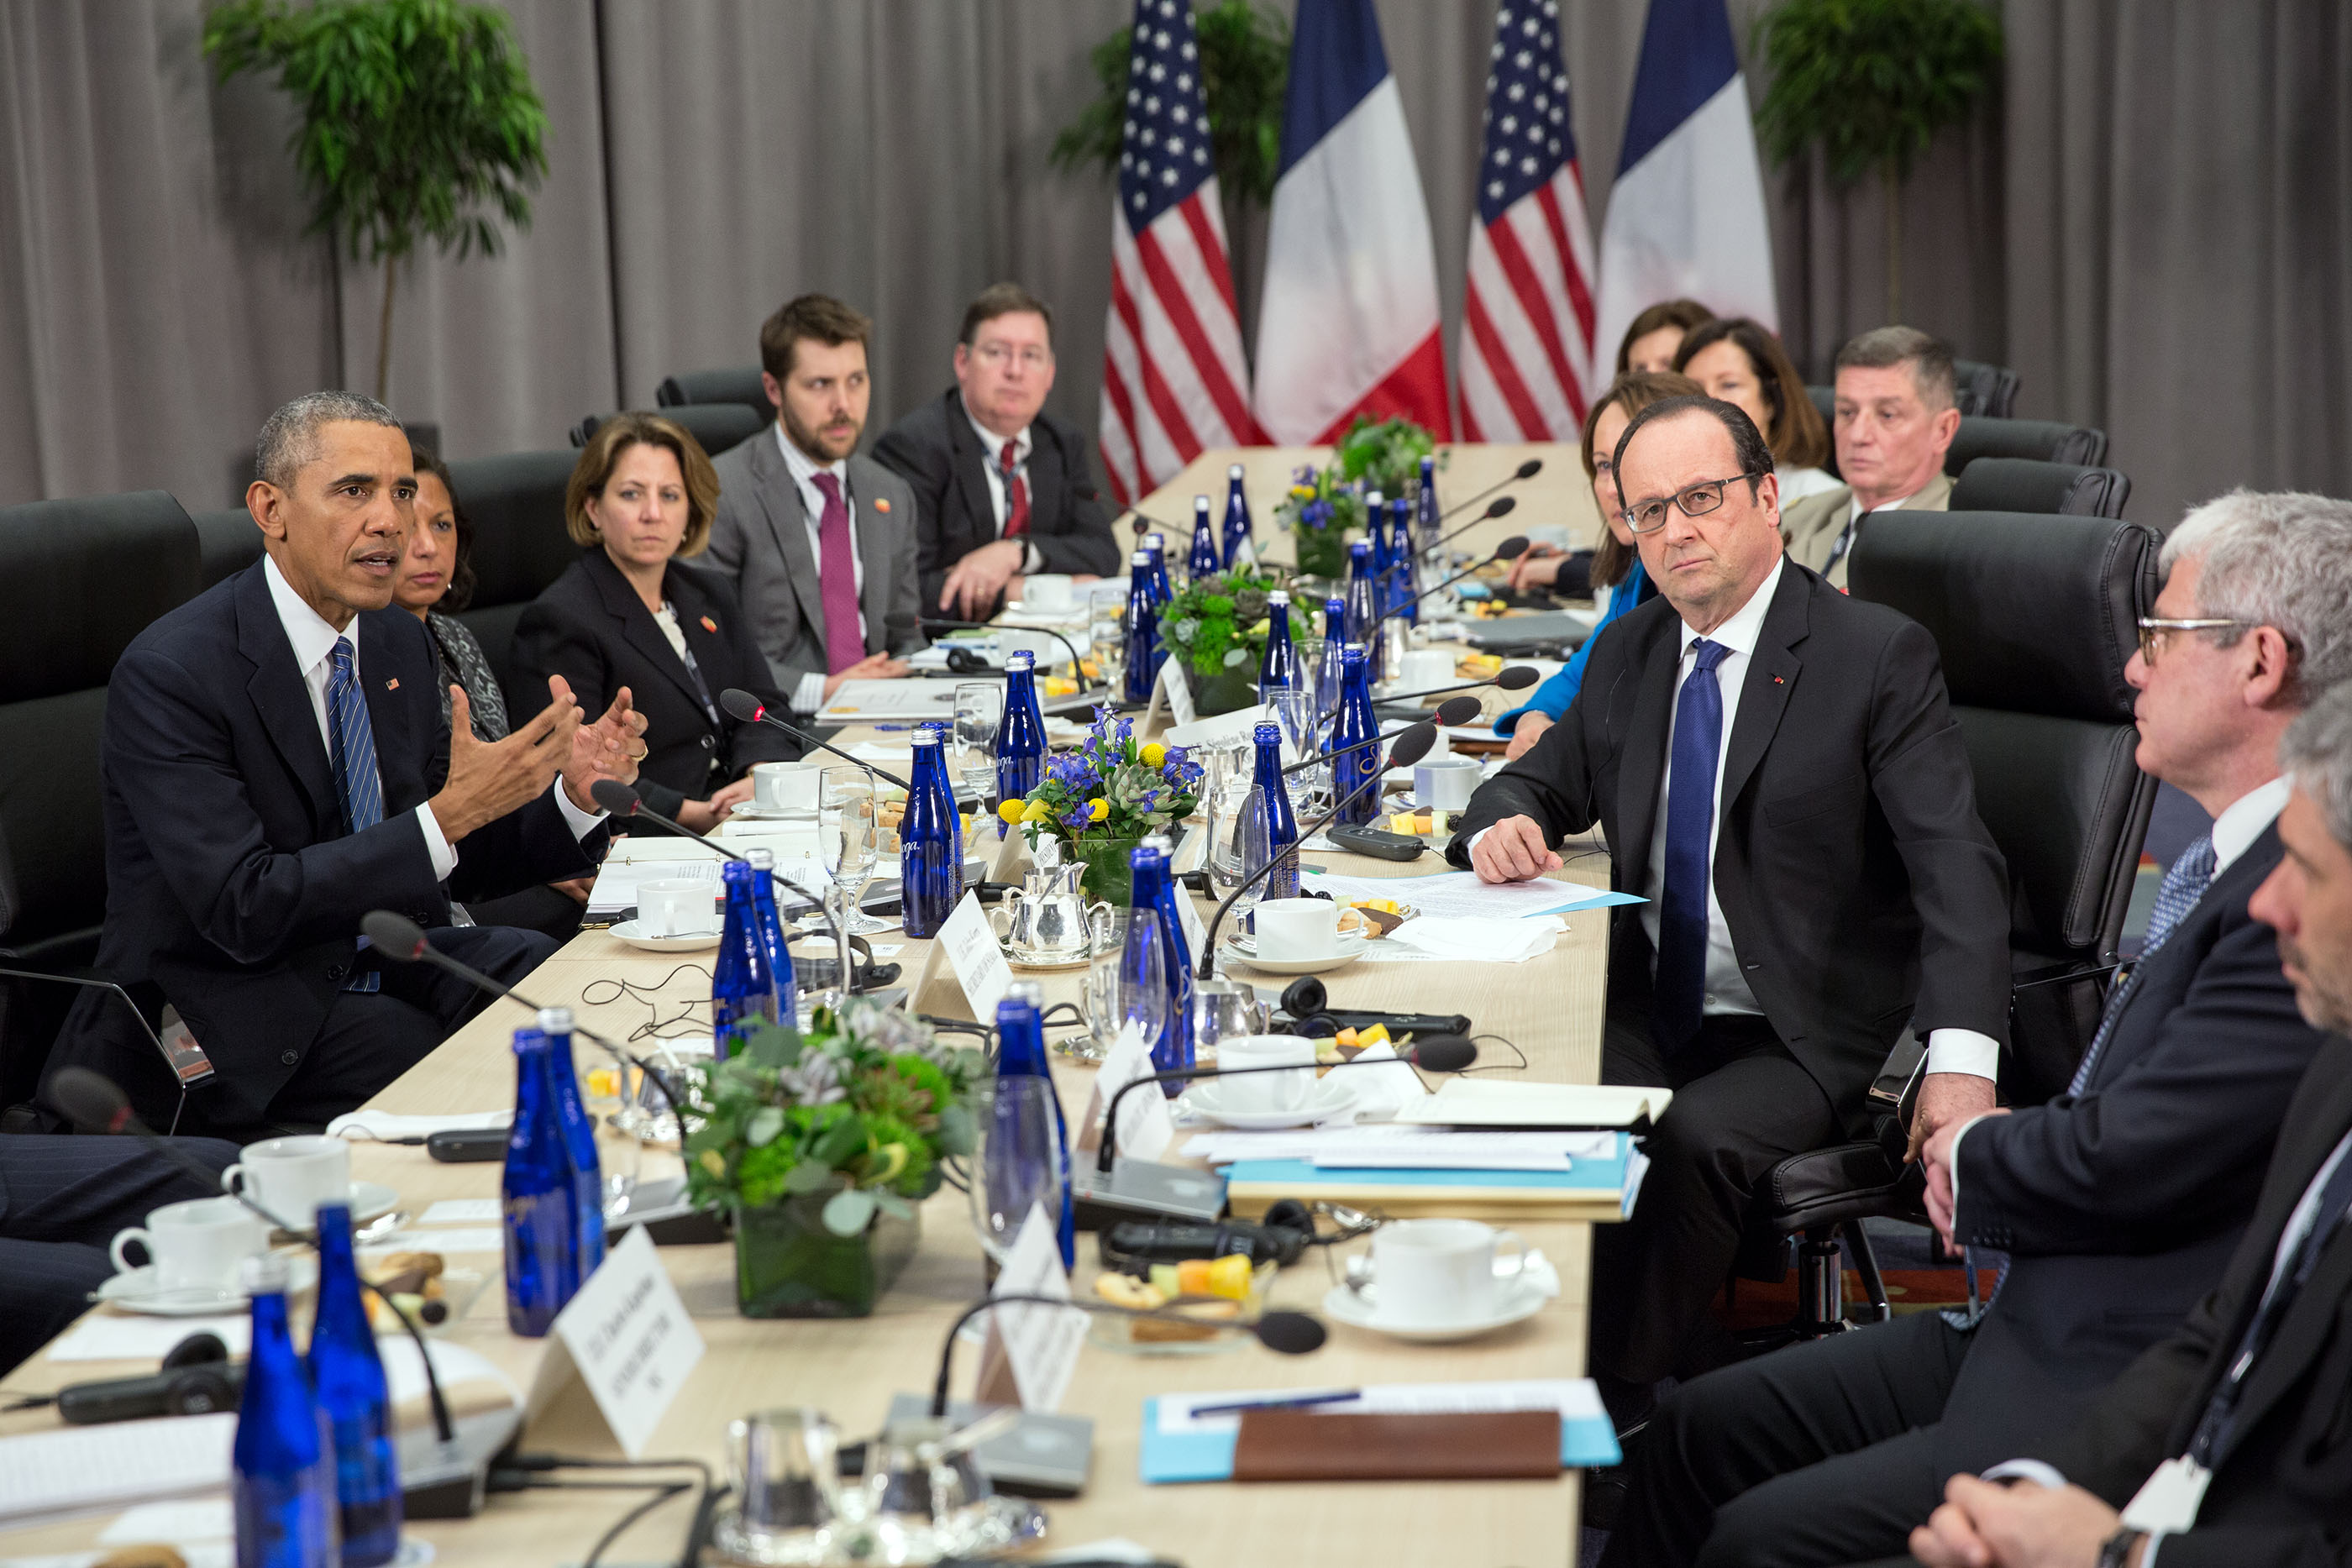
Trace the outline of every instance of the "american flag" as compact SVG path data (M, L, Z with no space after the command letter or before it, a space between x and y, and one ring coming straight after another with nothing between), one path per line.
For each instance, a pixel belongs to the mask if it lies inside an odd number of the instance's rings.
M1257 440L1213 160L1194 25L1189 0L1137 0L1113 237L1113 263L1100 414L1100 449L1115 496L1127 506L1171 478L1206 447L1251 444Z
M1478 213L1471 232L1462 333L1457 358L1463 429L1467 441L1576 440L1593 392L1594 252L1569 114L1569 92L1554 0L1500 0L1491 58L1478 186Z

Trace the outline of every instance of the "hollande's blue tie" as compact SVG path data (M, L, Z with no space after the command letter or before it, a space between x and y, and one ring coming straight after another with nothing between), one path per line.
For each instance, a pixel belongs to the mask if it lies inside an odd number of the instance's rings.
M1687 1044L1701 1025L1708 935L1708 901L1716 785L1722 731L1722 697L1716 670L1731 650L1703 639L1691 644L1696 665L1681 687L1671 740L1664 877L1654 998L1653 1032L1659 1044L1670 1053Z
M356 677L352 643L339 636L331 652L327 706L336 781L349 832L356 833L380 822L383 816L382 788L369 714ZM381 973L367 967L355 974L344 988L372 993L381 988Z

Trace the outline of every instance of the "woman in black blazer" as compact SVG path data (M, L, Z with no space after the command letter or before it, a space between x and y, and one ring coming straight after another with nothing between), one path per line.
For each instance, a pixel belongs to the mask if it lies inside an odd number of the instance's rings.
M711 464L691 434L658 415L631 412L603 423L585 444L567 487L565 522L584 553L524 612L514 637L523 691L544 692L548 674L562 674L585 709L599 711L624 686L648 722L636 788L647 807L701 832L714 827L751 793L748 769L757 761L797 759L801 752L791 737L771 727L741 724L719 707L719 694L731 686L750 690L780 712L786 707L731 590L720 577L686 566L679 558L700 554L708 539L719 490Z

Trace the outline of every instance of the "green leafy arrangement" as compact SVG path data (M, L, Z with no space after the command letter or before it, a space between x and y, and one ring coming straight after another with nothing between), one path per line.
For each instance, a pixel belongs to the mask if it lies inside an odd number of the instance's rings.
M1401 415L1376 422L1368 414L1360 414L1342 436L1335 452L1334 466L1342 479L1359 483L1363 488L1379 490L1388 498L1409 494L1418 478L1420 460L1435 453L1433 433Z
M1998 81L2003 52L2002 24L1994 9L1975 0L1788 0L1756 21L1754 42L1771 76L1756 116L1764 152L1783 164L1820 146L1832 181L1849 187L1875 167L1884 181L1888 264L1887 320L1901 320L1900 189L1940 131L1967 120Z
M835 1236L861 1235L878 1210L905 1218L942 1183L944 1157L969 1155L976 1146L977 1110L992 1080L984 1053L975 1049L945 1046L929 1027L901 1012L854 997L841 1011L818 1009L806 1036L789 1027L767 1024L752 1031L737 1055L698 1068L685 1083L684 1108L693 1128L684 1147L690 1200L704 1209L774 1207L791 1198L825 1195L822 1222Z
M1003 802L999 811L1006 821L1020 825L1033 851L1045 835L1064 839L1076 850L1161 832L1193 811L1204 771L1181 747L1136 743L1132 720L1101 706L1082 744L1076 750L1057 752L1045 759L1039 784L1025 797Z
M1203 679L1232 672L1244 672L1255 676L1269 633L1266 593L1282 586L1281 579L1269 572L1243 569L1193 578L1162 610L1158 625L1159 641L1170 653Z
M1258 9L1247 0L1224 0L1196 11L1195 23L1211 135L1212 159L1224 201L1267 205L1279 167L1280 137L1290 39L1287 26L1277 12ZM1092 165L1115 177L1121 154L1132 40L1130 26L1121 26L1088 56L1101 91L1055 140L1050 154L1053 164L1066 171Z
M546 115L504 11L466 0L234 0L206 16L201 46L224 80L246 70L272 70L301 111L290 148L315 206L310 228L344 246L353 260L384 264L375 395L385 398L396 266L425 238L461 259L476 250L490 256L499 249L499 220L521 229L530 222L530 189L547 172Z

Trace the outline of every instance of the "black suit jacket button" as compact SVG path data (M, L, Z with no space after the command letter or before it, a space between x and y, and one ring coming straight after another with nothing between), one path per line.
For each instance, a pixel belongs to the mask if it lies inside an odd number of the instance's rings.
M289 1066L297 1065L299 1059L299 1051L289 1050L281 1055L281 1063Z
M705 750L715 750L716 743L716 737L706 732L700 738L700 743Z
M326 971L326 977L331 981L341 983L349 972L349 966L339 962L329 966Z

